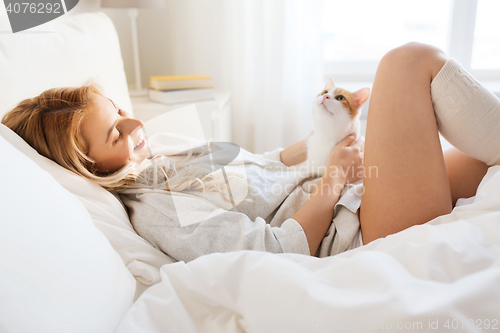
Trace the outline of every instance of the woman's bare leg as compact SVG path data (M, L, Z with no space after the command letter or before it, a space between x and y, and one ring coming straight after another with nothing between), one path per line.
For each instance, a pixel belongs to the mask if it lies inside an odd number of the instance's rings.
M411 43L389 52L380 62L373 86L367 123L364 159L365 172L364 183L365 191L363 195L360 211L360 219L364 244L415 225L424 223L438 216L452 212L452 200L449 180L439 139L437 125L430 94L430 83L449 58L440 50L427 45Z
M477 188L489 168L485 163L469 156L455 148L451 148L444 152L445 163L447 170L449 181L453 206L455 206L456 202L459 198L467 198L475 195Z

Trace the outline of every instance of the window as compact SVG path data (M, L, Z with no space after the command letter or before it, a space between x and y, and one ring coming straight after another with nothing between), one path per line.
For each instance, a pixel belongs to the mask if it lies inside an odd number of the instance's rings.
M406 1L396 0L325 0L323 15L324 52L323 57L325 61L327 74L341 80L372 80L375 74L377 64L383 55L391 49L410 41L416 41L434 45L444 50L458 61L477 78L483 80L500 80L500 0L410 0Z
M478 3L474 36L471 67L474 69L500 69L500 1L496 0L480 0Z

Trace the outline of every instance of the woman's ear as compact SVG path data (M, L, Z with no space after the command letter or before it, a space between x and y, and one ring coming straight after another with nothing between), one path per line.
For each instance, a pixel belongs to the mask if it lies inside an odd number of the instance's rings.
M334 83L332 79L330 78L328 78L328 79L325 86L325 90L329 91L330 89L334 87Z
M357 110L358 109L360 109L364 104L367 100L370 94L370 88L363 88L353 93L353 96L355 100Z

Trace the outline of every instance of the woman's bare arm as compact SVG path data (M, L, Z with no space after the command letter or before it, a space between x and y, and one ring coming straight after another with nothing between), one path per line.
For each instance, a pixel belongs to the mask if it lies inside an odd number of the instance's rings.
M327 168L316 188L309 198L293 217L302 227L306 235L308 242L311 255L315 254L331 223L333 216L333 210L335 205L338 201L340 194L346 182L352 182L357 180L357 176L350 172L351 168L357 168L361 166L363 162L363 153L364 141L360 140L354 144L355 136L351 135L335 146L329 158Z
M306 138L300 141L299 141L280 152L280 158L283 164L287 166L291 166L296 165L305 161L307 157L307 141L310 136L312 133Z

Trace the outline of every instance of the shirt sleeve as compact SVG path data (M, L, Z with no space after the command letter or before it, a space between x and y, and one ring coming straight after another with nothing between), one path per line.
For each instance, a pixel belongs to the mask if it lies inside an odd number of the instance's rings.
M262 154L254 154L258 156L259 156L272 160L280 162L282 162L280 156L281 151L282 151L285 149L280 147L281 148L277 148L271 151L266 152Z
M164 193L146 193L122 196L122 199L128 208L131 221L138 234L160 250L177 260L188 262L200 256L216 252L227 252L243 250L253 250L277 253L297 253L309 255L309 248L306 236L300 224L294 219L288 219L279 227L271 227L263 218L258 217L253 221L245 214L238 212L224 210L203 199L185 194L172 196L168 191Z

